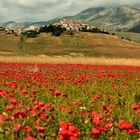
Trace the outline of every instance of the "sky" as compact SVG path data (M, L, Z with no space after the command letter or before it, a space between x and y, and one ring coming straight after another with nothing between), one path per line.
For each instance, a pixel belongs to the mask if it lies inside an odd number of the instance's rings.
M140 0L0 0L0 22L13 21L19 21L17 22L24 21L47 21L54 18L62 16L72 15L77 14L77 13L90 7L106 6L119 5L140 5Z

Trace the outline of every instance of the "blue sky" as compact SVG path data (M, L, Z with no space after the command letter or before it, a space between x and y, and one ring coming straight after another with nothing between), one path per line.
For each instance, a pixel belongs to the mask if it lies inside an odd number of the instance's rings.
M73 15L87 8L92 7L104 6L119 5L135 5L140 4L140 1L138 0L0 0L0 22L13 20L16 21L46 21L53 18L61 16L69 15Z

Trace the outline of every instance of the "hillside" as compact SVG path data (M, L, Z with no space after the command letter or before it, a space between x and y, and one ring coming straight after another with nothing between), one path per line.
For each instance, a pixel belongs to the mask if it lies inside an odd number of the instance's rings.
M118 37L123 38L127 40L131 40L135 42L140 43L140 34L139 33L131 32L115 32L115 33Z
M0 54L7 54L8 53L9 54L17 51L17 48L19 39L16 37L14 36L16 35L9 34L11 35L7 34L6 34L2 32L0 32Z
M129 30L131 32L133 32L140 33L140 23L138 24Z
M57 37L51 36L51 34L42 33L36 38L31 38L26 40L24 44L24 53L37 55L38 54L43 54L52 56L53 55L69 55L90 56L94 56L98 57L102 56L111 57L115 57L136 58L140 58L140 44L130 41L121 39L116 36L107 35L103 34L83 33L79 32L81 33L76 33L73 35L68 35L68 33L63 33L61 36ZM19 38L16 37L12 35L4 34L0 33L0 42L1 40L0 49L0 54L12 53L10 54L15 55L16 55L18 51L18 46Z
M107 7L91 8L85 10L74 16L73 18L80 20L80 21L92 24L98 27L110 30L125 30L125 31L130 29L140 22L140 9L138 9L128 6L122 6L118 7Z

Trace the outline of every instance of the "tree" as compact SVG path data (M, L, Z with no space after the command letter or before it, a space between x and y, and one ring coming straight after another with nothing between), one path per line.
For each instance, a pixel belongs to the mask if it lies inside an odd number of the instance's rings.
M40 32L52 33L52 35L56 36L60 36L62 32L63 33L65 30L66 32L66 28L60 26L52 25L47 25L43 27L41 27L39 32L42 33Z
M23 34L21 34L19 40L18 47L19 51L24 52L25 50L25 43L27 39L27 36Z

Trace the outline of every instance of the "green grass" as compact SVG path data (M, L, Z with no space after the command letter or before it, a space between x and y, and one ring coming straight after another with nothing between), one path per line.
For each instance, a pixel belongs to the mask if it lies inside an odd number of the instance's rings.
M136 42L140 43L140 34L139 33L125 32L115 32L115 34L121 38L123 37L125 39L129 39L135 42Z

